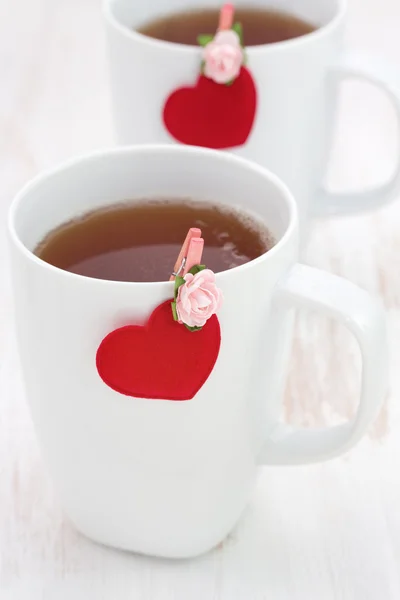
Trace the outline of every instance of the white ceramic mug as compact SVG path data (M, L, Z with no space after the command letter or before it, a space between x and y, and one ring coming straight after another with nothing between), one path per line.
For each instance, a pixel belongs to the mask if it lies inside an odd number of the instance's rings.
M299 464L328 459L345 451L358 441L379 410L386 388L387 351L384 312L366 292L336 276L296 263L298 255L298 224L295 200L279 179L259 166L230 154L192 147L166 145L123 148L79 158L35 179L20 192L10 209L9 222L17 331L24 379L36 429L48 467L69 517L80 531L99 542L142 553L170 557L188 557L204 552L219 543L234 526L245 506L256 478L257 466L271 464ZM178 402L129 398L107 387L98 375L95 359L98 346L105 335L120 325L145 322L155 307L173 296L173 282L135 283L105 281L79 276L48 265L31 252L49 231L81 213L130 198L161 197L191 197L251 211L268 225L277 243L268 253L245 265L216 275L225 303L218 315L221 328L221 346L218 360L208 380L192 401ZM356 417L345 425L317 430L295 430L279 421L291 328L291 308L304 307L332 317L352 331L361 347L363 365L361 399Z
M346 13L346 0L242 0L237 4L281 9L300 17L319 27L315 32L286 42L247 48L248 66L254 77L258 92L258 105L254 127L245 145L232 151L236 154L255 161L276 173L290 188L298 201L302 240L307 237L310 217L354 212L371 209L396 197L400 191L400 154L393 179L378 188L345 194L329 193L322 184L326 170L332 138L340 82L347 78L357 78L368 81L388 94L400 118L400 94L398 72L390 73L387 65L379 65L369 57L352 56L343 52L343 41ZM162 106L172 90L183 85L193 85L199 73L201 48L153 40L133 30L154 18L180 10L202 7L218 7L222 4L214 0L150 0L143 2L132 0L104 0L104 12L108 35L114 119L118 143L174 143L162 120Z

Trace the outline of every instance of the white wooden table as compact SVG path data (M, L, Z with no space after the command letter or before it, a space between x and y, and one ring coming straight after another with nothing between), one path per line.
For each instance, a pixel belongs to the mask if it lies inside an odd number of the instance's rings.
M37 444L19 380L12 323L12 313L4 223L11 198L22 184L35 173L69 156L112 143L112 136L99 0L0 0L0 515L0 600L123 600L400 600L400 315L400 202L371 215L316 224L309 248L309 263L344 275L384 299L388 314L392 355L390 396L382 413L366 439L348 455L331 463L310 467L265 469L245 518L220 549L189 563L154 560L98 547L76 533L65 520L39 456ZM359 386L359 360L355 344L345 332L321 318L300 315L294 345L294 359L288 387L286 413L293 423L312 426L338 422L352 414ZM390 174L396 145L395 121L389 104L373 88L350 82L343 91L343 114L331 172L334 187L346 188L375 183ZM400 0L350 0L349 46L379 53L395 62L400 77Z

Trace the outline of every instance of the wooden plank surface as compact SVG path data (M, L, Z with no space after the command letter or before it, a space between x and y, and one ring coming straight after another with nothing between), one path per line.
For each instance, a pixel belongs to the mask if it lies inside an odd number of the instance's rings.
M14 194L29 177L69 156L113 143L99 0L1 0L0 9L0 600L123 600L375 600L400 600L400 369L400 202L370 215L316 223L308 251L309 263L345 276L383 299L387 308L392 355L390 396L378 420L362 443L348 455L330 463L310 467L265 469L249 509L238 527L220 548L197 560L181 562L154 560L109 550L92 544L75 532L65 520L39 456L39 452L19 380L15 347L5 234L6 211ZM285 410L290 422L308 426L337 423L352 416L359 385L359 358L357 348L346 332L323 318L299 314ZM390 174L397 146L394 113L387 100L371 87L351 81L343 87L341 119L330 174L333 187L343 189L354 188L379 182ZM400 4L398 0L350 0L348 46L370 53L378 52L393 63L400 77Z

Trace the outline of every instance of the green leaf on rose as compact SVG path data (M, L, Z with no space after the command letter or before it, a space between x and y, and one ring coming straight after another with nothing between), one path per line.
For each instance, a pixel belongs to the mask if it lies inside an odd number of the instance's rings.
M175 321L179 321L179 318L177 313L176 302L172 302L171 305L173 317Z
M199 331L203 328L201 327L191 327L185 324L185 326L190 332L194 332Z
M174 297L175 301L177 298L178 290L185 282L184 278L180 276L176 276L175 279Z
M188 272L192 274L193 275L195 275L203 270L207 269L205 265L196 265L192 267Z
M239 22L233 24L232 29L238 36L242 47L244 46L244 41L242 24Z
M203 47L207 46L214 38L214 36L213 35L205 34L200 34L197 38L198 44Z

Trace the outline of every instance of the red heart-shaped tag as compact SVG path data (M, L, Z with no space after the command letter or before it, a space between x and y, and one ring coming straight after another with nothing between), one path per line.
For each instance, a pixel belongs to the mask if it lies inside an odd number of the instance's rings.
M178 88L168 98L164 106L163 115L164 124L171 135L178 141L185 144L218 149L232 148L243 145L246 141L252 129L255 117L257 100L256 88L251 73L243 66L239 75L231 85L218 84L203 75L199 77L195 86Z
M99 375L106 384L114 390L122 394L139 398L173 400L180 401L192 399L205 383L212 371L218 357L221 339L219 322L216 315L212 316L200 331L191 332L183 325L173 320L171 301L167 301L156 308L145 326L127 326L114 330L103 339L97 351L96 362Z

